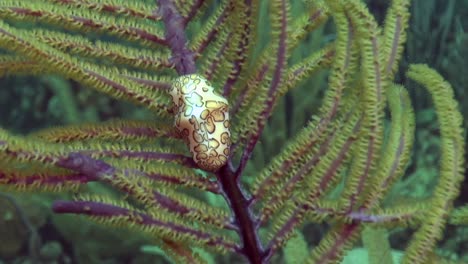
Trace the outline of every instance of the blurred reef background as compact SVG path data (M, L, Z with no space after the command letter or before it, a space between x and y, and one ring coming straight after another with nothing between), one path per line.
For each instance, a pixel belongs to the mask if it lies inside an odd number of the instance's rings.
M7 263L38 263L135 263L167 263L163 256L142 237L119 230L111 230L76 216L53 215L49 208L50 201L57 197L40 194L6 194L0 188L0 264ZM148 111L118 101L81 86L74 81L52 76L32 77L24 76L0 78L0 126L16 133L24 134L43 128L59 125L106 120L119 117L130 119L152 119ZM406 70L409 63L426 63L442 74L455 89L455 94L465 120L465 129L468 130L468 0L413 0L411 10L411 19L405 53L400 67ZM430 98L423 89L408 81L401 70L396 81L403 84L409 89L416 112L417 131L413 157L404 179L391 192L413 198L422 198L430 194L436 180L439 155L439 134L437 120ZM320 105L323 92L326 87L327 70L317 74L285 96L270 120L260 142L255 150L253 159L247 170L257 171L279 152L284 143L301 128ZM439 254L460 263L468 263L468 227L448 225L444 238L438 245ZM299 59L335 39L333 24L328 23L308 37L308 41L296 49L294 57ZM396 250L403 250L412 229L397 229L389 234L391 247ZM303 235L309 247L317 243L321 235L320 225L304 226ZM380 22L383 18L389 0L367 0L369 7ZM468 175L457 201L458 205L468 203ZM239 260L213 257L213 263L239 263ZM304 7L302 1L291 0L293 12ZM112 191L102 186L96 185L103 193ZM247 186L251 179L245 177ZM265 36L264 44L269 40Z

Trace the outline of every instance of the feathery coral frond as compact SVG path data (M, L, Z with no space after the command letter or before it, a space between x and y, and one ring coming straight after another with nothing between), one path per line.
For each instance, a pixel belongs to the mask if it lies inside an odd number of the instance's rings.
M195 263L204 261L196 254L197 248L221 254L241 254L251 263L267 263L306 224L326 224L329 228L311 251L305 263L338 263L358 239L365 224L383 228L410 227L417 230L409 243L403 263L425 263L429 259L445 225L466 223L467 208L452 209L463 176L464 140L461 127L462 120L450 86L435 71L424 65L412 65L407 76L428 88L433 98L440 125L441 150L440 176L431 197L422 201L403 198L403 205L388 198L391 188L403 178L412 150L415 128L414 113L406 89L394 81L407 36L410 0L391 0L383 25L379 25L362 0L309 0L304 2L284 0L223 0L219 1L143 0L1 0L0 5L0 77L15 75L58 75L94 89L117 100L126 100L152 111L147 121L115 119L92 123L86 122L41 130L24 136L14 135L0 128L0 183L2 190L75 192L73 201L56 201L53 205L54 212L86 215L100 223L116 227L126 227L147 235L176 262ZM299 108L292 113L304 110L293 99L292 93L323 69L328 83L318 110L298 132L289 128L278 142L264 135L277 133L278 119L297 119L289 111L289 105ZM91 182L100 182L117 191L113 197L84 188ZM316 87L306 87L303 102L319 94ZM252 170L246 164L255 162L260 152L265 167ZM263 143L285 144L269 153L262 153ZM285 109L282 117L270 119L278 105ZM177 81L188 76L199 76L181 86ZM213 169L202 164L200 160L221 165ZM332 38L313 33L317 30L332 34ZM218 151L224 155L221 164Z

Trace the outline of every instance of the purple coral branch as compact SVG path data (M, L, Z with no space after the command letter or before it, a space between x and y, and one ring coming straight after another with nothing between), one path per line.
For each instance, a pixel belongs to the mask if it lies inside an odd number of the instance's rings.
M245 97L246 97L249 90L250 89L254 89L253 86L258 85L260 85L264 80L267 75L269 68L270 70L270 66L267 62L261 66L261 68L257 71L257 74L252 82L249 82L244 86L237 99L236 99L231 111L232 115L236 115L241 107L243 102L245 101Z
M128 79L138 83L145 86L151 90L156 91L161 90L166 91L170 89L171 88L171 84L166 82L150 80L148 79L140 78L128 75L120 75ZM172 63L169 67L173 67Z
M218 179L222 186L225 198L228 202L235 216L235 223L238 227L238 232L242 240L242 249L239 251L248 258L251 263L264 263L265 259L270 255L268 250L264 250L262 246L257 232L258 230L258 221L251 211L251 200L247 199L246 195L243 191L238 180L234 173L228 166L224 166L218 173Z
M189 12L184 18L184 27L192 20L199 10L203 4L204 4L205 0L197 0L195 1L194 1L191 7Z
M222 63L223 56L228 48L229 44L232 40L233 33L229 33L229 34L226 39L218 50L214 59L207 68L204 73L205 78L209 79L207 80L212 80L214 76L216 71L220 71L219 70L220 65L222 67Z
M129 138L138 140L142 139L149 140L153 140L159 137L180 138L180 136L176 133L174 129L164 127L158 128L154 127L148 122L130 121L130 122L115 120L94 124L93 123L87 124L83 124L80 126L70 126L59 129L54 129L54 132L46 131L47 132L32 133L33 137L38 137L49 142L58 143L76 142L76 141L96 139L116 140L120 140Z
M281 13L279 33L276 56L277 58L275 66L273 70L273 75L264 105L264 108L257 120L257 130L248 140L242 155L238 169L239 171L243 171L258 140L265 126L266 122L272 111L274 104L277 90L283 80L283 72L287 62L286 54L287 56L287 5L284 0L281 3ZM229 89L225 87L225 91L229 91Z
M165 41L158 36L139 28L133 27L127 27L119 25L114 25L99 21L87 18L76 16L62 16L58 19L64 20L69 22L67 23L79 24L84 27L93 29L98 30L105 30L109 32L125 32L126 35L162 45L166 45ZM25 8L11 7L7 8L12 12L16 13L19 17L26 16L37 18L58 18L57 15L52 14L46 11L40 10L34 10Z
M144 197L140 197L142 192L136 190L136 188L144 188L137 183L133 184L128 184L120 185L121 179L119 179L119 175L125 175L151 178L146 173L133 169L120 170L110 165L103 161L95 159L86 155L79 153L72 153L56 162L58 166L72 170L81 173L89 178L90 181L98 181L110 184L117 189L122 191L132 196L136 196L138 201L145 201L151 203L155 203L162 208L170 212L181 215L185 215L192 214L199 215L202 220L212 223L219 222L219 217L215 218L208 214L205 214L198 209L187 206L184 204L169 196L155 190L143 190L148 194ZM229 219L225 219L224 223L221 223L224 228L229 229L236 229L230 222Z
M199 57L205 50L208 46L217 36L219 32L220 28L226 21L229 15L233 10L233 6L231 5L227 7L226 7L219 16L216 20L214 24L211 28L208 33L206 33L204 38L200 45L196 51L197 54L196 57Z
M111 4L99 3L99 4L86 1L82 0L55 0L55 3L66 5L73 5L81 7L85 7L90 10L94 10L107 12L119 15L125 14L134 17L143 18L155 21L159 21L161 18L154 15L155 14L150 14L133 9L128 7Z
M97 181L110 182L117 172L117 169L105 162L100 160L94 159L86 155L79 153L71 153L64 157L60 158L56 165L61 167L75 171L87 176L91 181Z
M391 215L383 215L373 214L367 213L362 210L355 212L351 212L345 215L348 218L352 220L357 222L372 223L383 223L398 222L402 222L402 219L410 219L415 215L409 214L411 213L406 213Z
M166 222L161 220L156 219L146 214L121 207L104 203L89 201L55 201L52 207L54 212L60 213L84 214L89 216L120 219L125 218L126 221L135 223L139 226L145 227L155 227L158 229L171 230L171 232L195 237L197 241L204 241L204 243L210 246L221 245L226 249L235 252L240 250L236 244L227 242L221 237L215 236L209 233L198 230L182 225L170 222Z
M82 151L78 153L89 155L93 155L101 157L127 158L133 158L140 159L146 161L152 161L175 162L190 168L198 168L198 167L191 157L186 156L181 154L167 153L163 153L143 151L118 150L117 150L92 150L88 151Z
M334 133L321 145L318 153L309 159L309 161L299 168L297 172L284 184L279 192L271 197L265 204L268 205L282 205L292 194L294 188L298 186L298 183L303 182L303 180L306 176L312 170L321 159L328 149L331 141L335 138L335 133ZM265 189L269 185L274 184L275 179L273 178L274 174L271 175L261 186L255 198L257 200L262 200L265 193ZM261 224L265 224L273 213L270 206L261 210L260 217ZM283 163L288 167L292 163ZM328 173L329 177L327 179L334 174ZM336 166L332 168L338 168ZM287 194L286 198L284 194ZM319 188L320 191L323 190Z
M91 180L85 175L79 173L75 174L67 175L57 175L51 176L49 175L45 176L40 174L36 174L20 177L16 175L8 174L0 171L0 181L3 184L14 185L18 187L37 186L42 186L42 188L50 188L64 186L68 185L85 184Z
M211 180L199 177L196 179L190 178L190 181L194 181L193 185L203 190L205 190L215 194L221 194L220 186L219 186L218 182L213 181L209 181ZM148 174L148 177L155 180L160 182L164 182L178 185L182 185L186 184L188 180L187 180L183 178L179 178L166 175L158 174Z
M342 255L347 242L351 240L354 237L356 237L361 229L361 225L358 223L353 223L349 224L344 224L340 229L336 231L331 231L335 233L334 239L333 246L327 248L328 250L324 252L320 256L320 258L313 260L317 263L331 263L335 262L340 255ZM324 244L326 240L323 239L322 241ZM321 246L320 244L317 248Z
M172 0L157 0L159 7L157 11L162 17L162 19L166 28L165 35L165 40L172 52L171 64L173 63L179 75L191 74L196 72L195 58L194 54L187 46L187 40L184 29L184 19L178 11Z
M229 76L223 88L223 95L227 97L231 94L233 86L237 82L239 78L244 64L247 58L248 57L244 55L247 53L251 39L252 25L254 24L252 10L253 12L252 1L250 0L244 0L245 8L244 14L244 18L247 22L243 22L244 26L240 39L242 40L237 43L236 51L236 55L237 59L233 62L231 74Z
M111 87L117 91L123 94L129 98L131 98L136 101L151 108L155 106L155 105L160 108L168 112L171 107L169 105L157 103L154 102L154 98L148 96L137 92L128 87L95 72L90 70L85 70L86 73L95 78L100 82Z
M52 37L42 35L41 40L55 48L66 52L79 53L86 54L83 56L94 56L97 58L101 58L123 65L134 67L143 68L149 70L159 70L173 67L169 60L164 57L143 55L135 56L110 50L101 46L92 45L85 43L80 43L70 40L62 40Z
M299 223L303 218L309 208L308 206L300 206L296 208L295 208L292 214L293 216L289 218L286 222L282 227L269 242L267 246L267 248L271 251L272 255L278 248L282 243L282 241L286 241L285 238L286 237L296 228Z
M247 199L246 194L242 191L239 181L240 170L235 173L230 166L223 166L217 173L218 180L221 186L225 198L229 203L230 207L234 214L235 218L234 224L239 229L237 229L242 241L242 248L238 251L247 257L251 263L263 263L269 254L263 249L257 232L258 228L258 223L250 210L251 200ZM176 9L174 3L170 0L158 0L159 6L159 12L163 18L163 21L166 27L166 40L172 52L173 56L172 60L178 73L182 75L196 72L196 68L194 58L194 54L186 46L187 41L185 36L183 19ZM247 7L251 5L250 1L246 0Z
M269 249L271 246L274 252L276 245L285 239L284 238L290 234L304 219L306 214L310 211L322 214L333 214L333 210L316 206L317 201L323 192L329 188L329 186L338 172L339 167L344 161L347 153L348 153L351 146L355 141L355 137L351 135L340 148L339 152L328 167L321 176L316 188L307 193L302 193L305 198L300 199L296 206L298 208L292 212L287 220L276 233L269 244ZM263 210L261 217L261 222L266 222L267 218L273 213ZM309 162L304 165L301 169L309 170L315 162L316 162L314 157ZM353 134L360 130L361 123L361 119L359 119L353 129ZM331 141L337 131L334 131L327 141ZM306 173L306 171L302 171L302 173ZM327 148L327 145L322 145Z

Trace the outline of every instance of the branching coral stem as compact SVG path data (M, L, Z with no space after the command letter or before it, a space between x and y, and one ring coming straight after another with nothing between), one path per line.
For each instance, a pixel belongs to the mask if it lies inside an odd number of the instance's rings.
M159 8L158 12L161 14L164 23L166 27L166 32L165 36L167 43L168 43L173 55L171 61L174 65L179 75L184 75L194 73L196 72L194 54L187 46L187 39L184 32L185 24L184 19L177 10L172 0L157 0Z
M238 231L243 243L241 253L245 255L249 259L250 263L265 263L268 252L264 250L260 242L257 231L257 222L253 214L250 209L250 205L251 203L242 190L238 179L233 171L228 168L228 166L224 166L218 173L218 179L221 184L225 198L229 203L235 216L235 223L239 229Z
M264 251L259 239L257 231L258 225L250 209L251 203L242 190L239 181L239 176L242 170L235 171L229 166L223 166L217 173L218 180L221 185L225 199L228 201L235 217L234 223L238 228L238 232L242 240L242 246L240 253L246 256L250 263L265 263L268 254ZM166 28L166 38L173 55L173 62L177 71L181 75L188 74L196 72L196 68L193 53L188 49L184 28L183 18L177 11L172 0L158 0L159 7L158 11L161 15Z

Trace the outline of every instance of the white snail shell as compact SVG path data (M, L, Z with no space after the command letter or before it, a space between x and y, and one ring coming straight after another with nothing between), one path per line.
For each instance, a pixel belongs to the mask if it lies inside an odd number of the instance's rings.
M215 92L208 80L198 74L182 75L174 80L170 91L175 107L175 126L178 131L186 142L192 155L193 159L199 167L205 170L214 172L226 164L230 153L231 134L229 129L230 125L228 107L228 101L223 97Z

